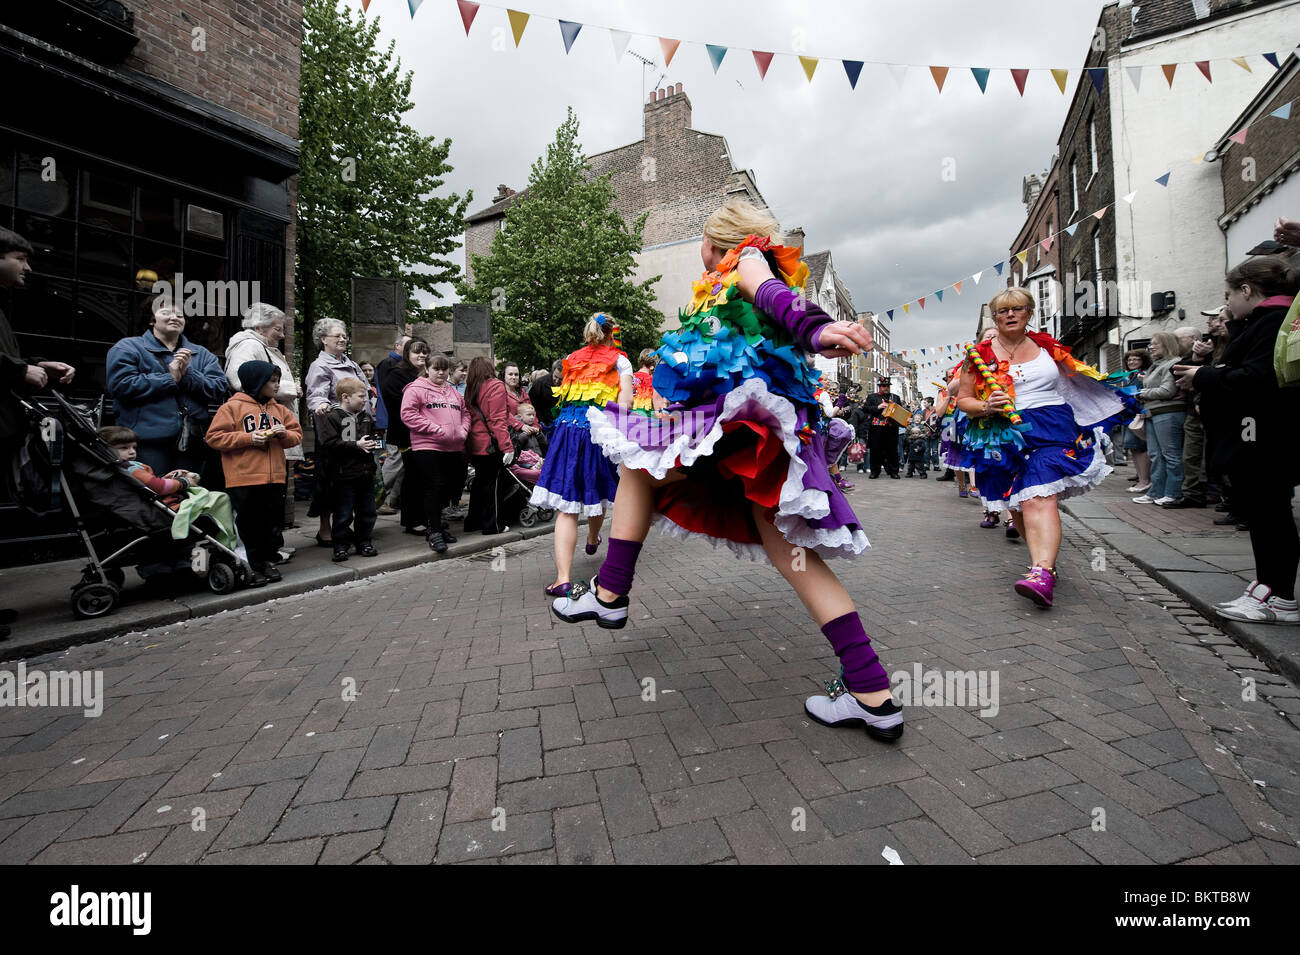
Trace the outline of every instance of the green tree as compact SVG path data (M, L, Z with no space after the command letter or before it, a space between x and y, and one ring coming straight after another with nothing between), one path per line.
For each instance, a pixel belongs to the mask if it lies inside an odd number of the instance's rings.
M473 255L470 267L474 284L459 283L458 292L465 301L488 304L491 308L495 351L525 367L544 367L582 345L582 328L594 312L606 311L618 321L625 349L631 354L658 341L661 316L654 306L651 288L660 275L639 283L632 281L636 254L642 249L645 213L630 228L614 207L615 192L610 183L611 174L592 178L578 142L579 122L571 108L544 156L533 164L524 197L505 212L505 230L496 233L488 256Z
M461 269L447 257L458 247L471 194L435 196L451 167L447 162L452 142L423 136L401 120L411 108L412 73L403 74L392 43L382 52L376 48L379 23L335 6L335 0L305 0L301 77L301 168L298 181L296 297L305 328L322 316L350 320L350 278L357 275L400 278L408 292L421 288L440 298L438 285L457 281Z

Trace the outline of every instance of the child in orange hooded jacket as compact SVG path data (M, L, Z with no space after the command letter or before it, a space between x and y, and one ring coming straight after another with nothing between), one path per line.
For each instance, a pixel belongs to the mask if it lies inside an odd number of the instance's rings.
M284 449L302 444L303 435L300 423L290 409L276 400L280 385L280 372L274 364L264 361L248 361L237 370L242 387L215 415L205 438L209 446L220 451L228 492L235 509L235 522L257 579L276 581L281 576L274 566L284 511L287 468Z

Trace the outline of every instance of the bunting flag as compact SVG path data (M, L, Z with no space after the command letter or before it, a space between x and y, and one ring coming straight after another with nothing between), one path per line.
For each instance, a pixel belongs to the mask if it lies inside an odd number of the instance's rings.
M1169 180L1171 173L1167 172L1153 180L1164 187L1168 187Z
M1072 238L1074 234L1078 227L1079 223L1077 221L1071 225L1065 228L1065 233Z
M413 19L417 10L424 0L407 0L411 18ZM363 14L366 8L363 5Z
M917 300L921 309L923 310L925 306L925 297L921 297Z
M479 9L479 3L468 0L457 0L458 7L467 38L469 35L470 29ZM366 4L370 1L366 0Z
M1248 72L1253 72L1245 57L1233 57L1231 61Z
M774 54L770 52L752 51L761 82L765 77Z
M844 60L843 65L852 89L856 89L857 82L865 61Z
M938 90L941 93L948 71L948 67L938 66L930 66L929 68Z
M1103 207L1093 214L1094 218L1101 220L1104 216L1110 207L1109 205Z
M907 65L895 64L888 64L888 68L895 83L896 87L901 89L909 68Z
M981 93L986 93L987 82L991 70L987 68L976 68L972 67L971 72L980 89Z
M1238 144L1243 145L1245 144L1248 128L1249 127L1244 127L1230 136L1229 140Z
M1067 69L1051 69L1051 72L1062 94L1065 94L1069 70Z
M983 274L982 270L979 272L972 274L972 279L976 285L978 285Z
M530 18L530 14L508 9L507 12L513 35L516 46L518 48L523 33Z
M363 14L367 11L371 0L362 0L362 4Z
M1106 77L1107 69L1103 67L1086 68L1098 95L1102 93Z
M1140 93L1140 83L1143 66L1130 66L1126 68L1135 91Z
M894 309L890 308L892 309L888 309L886 313L889 320L892 321L893 317Z
M1005 262L999 262L993 267L996 273L999 277L1002 275L1003 267L1005 264Z
M1176 69L1178 64L1174 63L1175 64L1163 64L1161 68L1169 86L1171 88Z
M904 303L902 307L905 315L909 314L909 303Z
M659 42L665 58L665 66L669 66L680 44L679 40L660 37Z
M1208 82L1212 83L1211 71L1210 66L1210 61L1206 60L1195 61L1195 65L1205 77Z
M1021 96L1023 97L1026 83L1029 71L1028 69L1011 69L1010 71L1014 82Z
M1290 119L1291 107L1293 105L1289 102L1268 115L1285 120Z
M1124 201L1131 204L1136 194L1136 191L1134 191L1122 197Z
M1023 267L1025 265L1027 260L1028 250L1023 250L1015 255L1015 257L1020 263Z
M811 83L812 78L818 63L818 58L813 57L799 56L799 60L807 77L808 82Z
M1045 239L1041 240L1039 244L1044 253L1050 253L1051 247L1053 243L1053 236L1049 235Z
M943 292L942 290L933 293L935 298L940 302L942 302Z
M615 30L611 30L610 34L617 63L621 61L629 43L631 35L629 32Z
M711 44L706 44L706 48L715 74L716 75L727 52L728 47Z
M566 56L569 52L573 44L582 28L583 24L576 22L563 20L558 20L565 48Z
M1277 53L1262 53L1263 56L1276 70L1280 70L1280 66Z
M962 294L962 289L963 281L956 281L953 286L958 295Z

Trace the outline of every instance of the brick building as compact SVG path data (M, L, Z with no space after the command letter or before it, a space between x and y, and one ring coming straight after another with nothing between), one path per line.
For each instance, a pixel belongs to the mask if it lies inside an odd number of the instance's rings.
M0 118L0 223L27 237L37 249L27 288L0 298L25 351L75 363L79 390L102 390L104 358L113 342L143 330L152 280L203 282L202 314L189 317L185 334L219 355L240 321L232 306L250 294L255 281L261 300L292 310L294 247L294 178L298 168L299 76L302 28L301 0L64 0L46 3L12 3L0 8L0 56L8 91Z
M1048 240L1058 231L1060 223L1059 198L1059 163L1054 156L1049 168L1040 175L1032 174L1024 178L1022 198L1026 207L1027 219L1012 244L1008 257L1010 261L1010 285L1026 287L1036 298L1036 328L1057 336L1059 331L1060 309L1061 243L1055 239ZM1027 252L1023 266L1015 257L1022 250Z

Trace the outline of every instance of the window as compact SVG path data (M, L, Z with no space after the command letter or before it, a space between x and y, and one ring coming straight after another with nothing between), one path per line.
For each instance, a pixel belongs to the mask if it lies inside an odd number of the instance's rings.
M1094 177L1098 171L1098 159L1096 141L1096 132L1095 115L1090 113L1089 120L1089 138L1091 169L1091 173Z
M1105 291L1102 278L1101 251L1099 230L1093 232L1094 275L1096 288L1095 292L1099 315L1108 314Z
M1077 172L1077 161L1071 160L1071 192L1073 205L1072 207L1071 220L1080 208L1078 195Z

